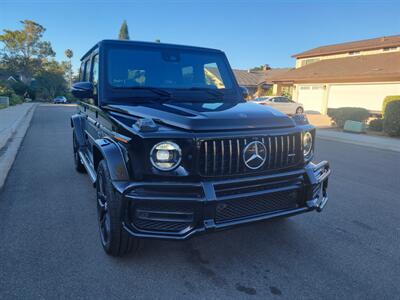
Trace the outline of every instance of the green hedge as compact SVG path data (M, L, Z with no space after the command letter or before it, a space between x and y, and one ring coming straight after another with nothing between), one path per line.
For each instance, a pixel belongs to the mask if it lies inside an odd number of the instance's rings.
M339 128L343 128L344 127L344 123L348 120L356 121L360 122L364 122L369 118L370 114L368 110L363 108L353 107L342 107L344 108L330 109L328 110L328 114Z
M21 96L14 94L12 94L9 100L10 107L11 106L19 104L22 104L24 102L24 98Z
M369 125L369 129L373 131L379 131L379 132L383 131L383 119L379 118L377 119L371 120L368 125Z
M396 101L392 101L388 103L385 109L385 113L384 124L383 123L384 130L388 135L393 136L400 136L400 100Z
M382 116L384 117L385 112L386 108L386 107L390 102L400 100L400 95L394 95L390 96L386 96L383 102L382 107Z

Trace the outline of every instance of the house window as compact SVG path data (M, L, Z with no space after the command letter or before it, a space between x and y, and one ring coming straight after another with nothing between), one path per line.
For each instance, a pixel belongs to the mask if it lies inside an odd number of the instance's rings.
M312 63L317 62L321 59L318 58L309 58L311 59L306 59L302 60L301 65L302 66L304 66Z
M383 48L383 50L384 52L395 51L397 50L397 47L385 47L387 48Z
M353 51L349 52L349 55L359 55L360 53L360 51Z

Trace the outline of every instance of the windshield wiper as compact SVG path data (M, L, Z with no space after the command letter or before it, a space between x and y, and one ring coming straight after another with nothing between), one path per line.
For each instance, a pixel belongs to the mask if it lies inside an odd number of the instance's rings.
M210 95L217 96L217 97L224 96L224 93L215 89L206 88L196 87L190 87L192 88L185 89L183 90L194 91L203 91L209 93Z
M152 92L157 95L169 98L171 97L171 93L166 90L160 88L144 86L128 86L126 87L114 87L117 89L136 90L147 90Z

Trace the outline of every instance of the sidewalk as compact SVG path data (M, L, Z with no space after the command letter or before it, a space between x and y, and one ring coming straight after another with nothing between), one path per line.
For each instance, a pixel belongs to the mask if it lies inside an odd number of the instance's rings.
M400 152L400 139L387 137L373 136L362 134L349 133L333 130L317 129L317 138L322 139L342 142L354 144L369 147L385 150L389 150L393 151Z
M0 189L1 189L17 154L20 145L28 128L37 104L33 103L26 103L0 110Z
M36 104L32 103L24 103L24 104L13 106L0 110L0 149L3 148L12 135L17 129L19 125L23 120L28 113Z

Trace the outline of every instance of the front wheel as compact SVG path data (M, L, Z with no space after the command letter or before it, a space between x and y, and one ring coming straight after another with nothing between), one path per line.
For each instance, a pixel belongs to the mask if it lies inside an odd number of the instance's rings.
M108 255L115 256L121 256L133 252L137 252L139 245L139 239L130 236L122 227L122 205L121 196L117 193L112 185L111 179L106 161L102 160L99 164L97 174L97 182L96 186L98 219L101 241L103 248Z
M304 111L302 107L298 107L296 110L296 114L302 114Z

